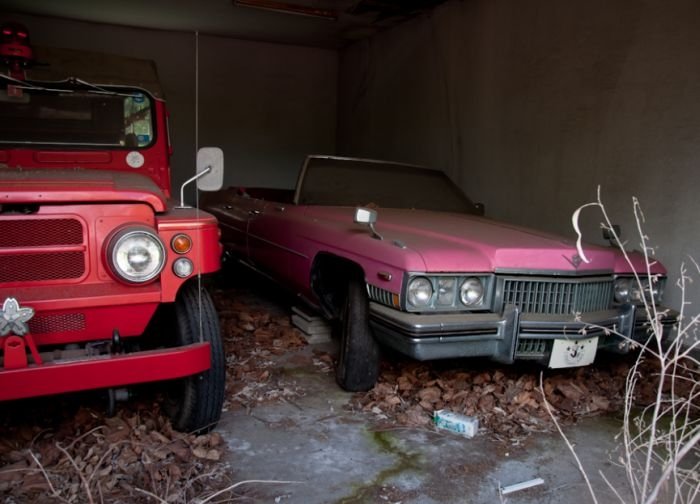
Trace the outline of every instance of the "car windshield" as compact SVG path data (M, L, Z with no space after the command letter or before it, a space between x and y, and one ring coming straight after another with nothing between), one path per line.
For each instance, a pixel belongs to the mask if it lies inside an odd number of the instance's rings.
M99 88L99 90L75 90L66 88L33 84L18 86L11 82L0 82L0 144L24 145L29 144L107 148L135 148L146 147L152 143L154 133L153 122L152 99L140 90L119 88L117 91Z
M476 213L474 205L444 173L440 171L393 163L352 159L313 157L308 157L298 197L298 203L310 205L355 206L373 206L387 208L419 209L463 213Z

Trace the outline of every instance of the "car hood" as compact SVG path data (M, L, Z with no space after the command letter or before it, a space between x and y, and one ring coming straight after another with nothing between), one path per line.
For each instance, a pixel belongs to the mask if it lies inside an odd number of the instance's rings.
M42 204L51 203L117 202L140 202L149 204L156 212L163 212L166 207L166 199L161 189L149 177L136 173L83 169L37 169L25 170L17 168L1 168L0 173L0 186L5 194L1 204L24 203Z
M481 272L487 271L529 273L545 272L549 274L591 274L601 272L623 272L632 270L618 249L583 243L583 251L588 262L584 262L576 248L575 241L556 235L470 215L417 210L379 209L375 228L384 239L419 254L425 262L425 272L458 272L462 271ZM631 257L634 269L641 270L645 262L634 253ZM342 213L345 219L352 216L352 209L343 209ZM334 209L325 216L334 219L340 217ZM654 266L654 273L666 273L661 266Z

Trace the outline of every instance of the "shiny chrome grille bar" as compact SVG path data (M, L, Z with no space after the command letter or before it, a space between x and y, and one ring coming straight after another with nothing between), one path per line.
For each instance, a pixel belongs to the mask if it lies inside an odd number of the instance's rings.
M608 309L611 305L613 298L613 277L577 278L513 277L501 278L502 283L501 298L503 306L510 304L517 305L522 313L561 314L583 313Z

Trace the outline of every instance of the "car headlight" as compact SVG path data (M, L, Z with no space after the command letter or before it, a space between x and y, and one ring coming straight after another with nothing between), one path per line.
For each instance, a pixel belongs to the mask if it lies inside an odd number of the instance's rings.
M434 274L419 272L409 273L405 289L404 306L407 311L420 312L441 312L478 311L491 310L495 278L492 274L466 273L438 273Z
M614 286L614 293L615 301L619 303L626 303L630 302L630 287L633 279L622 277L618 277L620 278L615 279Z
M415 307L425 307L429 305L433 294L433 287L431 282L428 278L422 277L415 277L409 282L407 291L408 293L408 302Z
M484 292L484 288L480 279L476 277L468 277L462 284L460 288L460 299L463 304L467 306L471 306L480 303L483 298Z
M643 300L646 299L655 303L661 303L666 277L653 277L651 282L648 277L641 277L639 282L633 277L626 277L616 277L614 284L614 297L616 302L621 303L643 304Z
M145 283L157 277L164 267L166 258L165 249L162 242L154 232L146 228L127 228L116 233L109 242L107 253L108 264L112 272L119 278L130 283Z

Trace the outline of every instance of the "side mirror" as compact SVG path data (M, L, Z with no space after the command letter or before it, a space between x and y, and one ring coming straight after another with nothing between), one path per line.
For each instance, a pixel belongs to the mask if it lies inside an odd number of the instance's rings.
M221 189L223 184L224 168L224 157L222 149L217 147L201 147L197 154L197 175L203 174L197 180L197 188L202 191L217 191Z
M355 208L354 223L373 224L377 221L377 211L370 209L361 207Z
M613 223L611 228L603 227L602 230L603 239L609 241L612 246L617 246L617 243L615 239L615 234L619 238L621 238L621 226Z
M180 206L176 208L192 208L184 203L184 190L187 185L196 180L198 189L204 191L218 191L223 186L223 151L217 147L204 147L199 149L197 156L197 165L196 174L184 182L180 189Z
M485 214L485 207L484 203L474 203L475 214L479 216L484 216Z
M376 210L360 207L356 207L354 215L354 222L361 224L367 224L372 232L372 237L376 239L383 240L383 238L376 230L374 225L377 220L377 214Z

